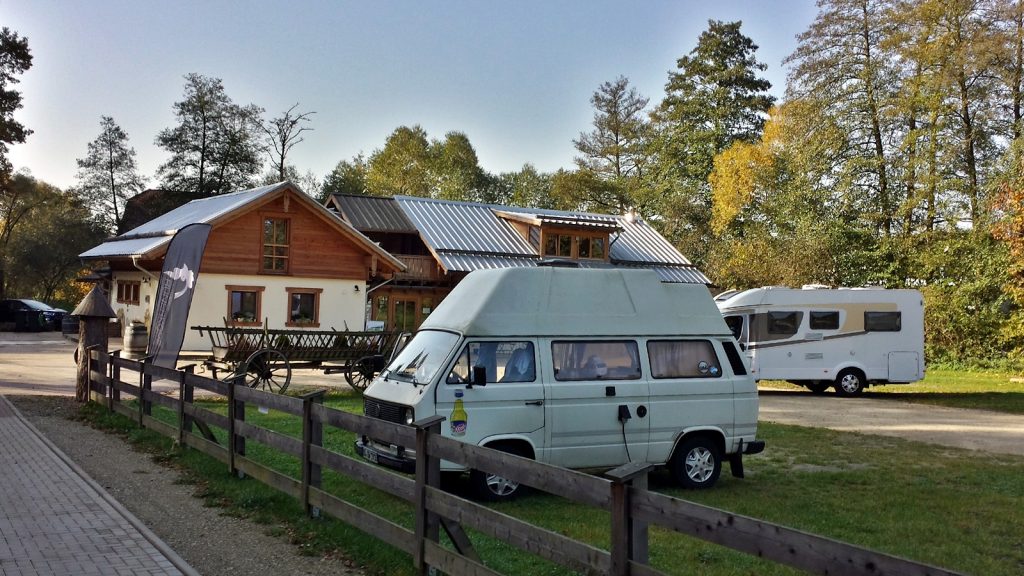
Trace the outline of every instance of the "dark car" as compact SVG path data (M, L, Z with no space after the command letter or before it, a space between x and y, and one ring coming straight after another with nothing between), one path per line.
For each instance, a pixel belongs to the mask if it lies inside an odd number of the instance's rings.
M10 299L0 301L0 324L12 323L14 331L29 331L60 330L64 316L68 313L64 310L52 307L39 301L28 299Z

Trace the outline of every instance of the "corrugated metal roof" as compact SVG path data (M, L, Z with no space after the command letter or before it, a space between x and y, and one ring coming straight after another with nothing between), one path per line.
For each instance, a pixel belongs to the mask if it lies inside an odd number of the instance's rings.
M518 220L546 224L588 227L610 231L609 261L612 266L644 267L656 270L664 281L671 282L711 284L710 280L649 224L643 219L604 214L578 213L557 210L503 206L398 196L394 201L402 209L447 270L471 271L478 269L535 266L540 260L535 249L500 215ZM591 268L609 266L602 262L579 260L580 267Z
M334 204L339 207L343 216L353 227L362 232L384 232L417 233L418 231L391 197L381 197L347 194L333 194Z
M536 250L507 223L496 216L491 206L476 203L434 200L428 199L399 196L394 199L418 230L424 240L435 252L448 250L475 253L483 253L526 256L536 256Z
M85 252L78 256L84 259L102 259L121 256L142 256L160 247L171 239L176 231L190 224L197 223L208 223L263 196L271 194L291 184L285 182L243 191L215 196L190 202Z

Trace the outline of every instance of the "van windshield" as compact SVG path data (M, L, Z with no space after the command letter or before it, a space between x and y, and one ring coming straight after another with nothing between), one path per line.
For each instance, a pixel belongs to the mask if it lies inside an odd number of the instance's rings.
M432 330L425 330L417 333L402 350L386 369L385 377L411 382L415 384L427 384L433 379L443 363L450 355L460 338L457 334Z

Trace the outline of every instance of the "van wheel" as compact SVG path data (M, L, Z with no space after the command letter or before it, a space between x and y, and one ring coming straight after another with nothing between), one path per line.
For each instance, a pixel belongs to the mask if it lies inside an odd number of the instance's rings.
M825 392L831 385L831 381L825 381L818 380L814 381L810 381L806 386L812 393L817 394L821 394Z
M470 473L470 484L472 492L478 500L490 502L499 502L508 501L518 497L526 491L526 487L516 482L494 473L473 469ZM520 456L528 456L524 450L514 445L500 445L493 448L499 451Z
M704 489L709 488L715 484L720 475L722 462L721 452L715 441L707 436L694 436L683 441L677 448L670 463L670 469L674 478L682 487L690 489Z
M840 372L835 381L834 387L837 394L844 397L849 397L861 394L864 388L864 376L860 371L853 369L847 369Z

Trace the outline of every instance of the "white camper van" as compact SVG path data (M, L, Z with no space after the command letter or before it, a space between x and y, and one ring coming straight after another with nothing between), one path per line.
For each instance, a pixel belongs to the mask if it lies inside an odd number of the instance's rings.
M757 391L744 360L705 286L661 283L655 271L538 267L473 272L456 287L364 394L364 412L371 416L407 424L432 415L446 416L443 435L569 468L610 468L639 460L669 466L677 480L687 487L708 488L718 479L723 458L730 461L734 475L742 476L742 455L762 452L765 443L755 439L758 414ZM416 465L411 447L385 445L365 436L356 442L356 450L364 458L399 470L412 471ZM472 472L470 480L479 496L490 500L510 498L519 486L496 475ZM460 470L453 463L443 462L442 470Z
M765 287L719 297L718 305L734 336L746 353L755 380L786 380L820 393L833 385L837 394L847 396L859 394L869 385L913 382L924 378L924 358L923 297L919 291L864 288L841 289Z

